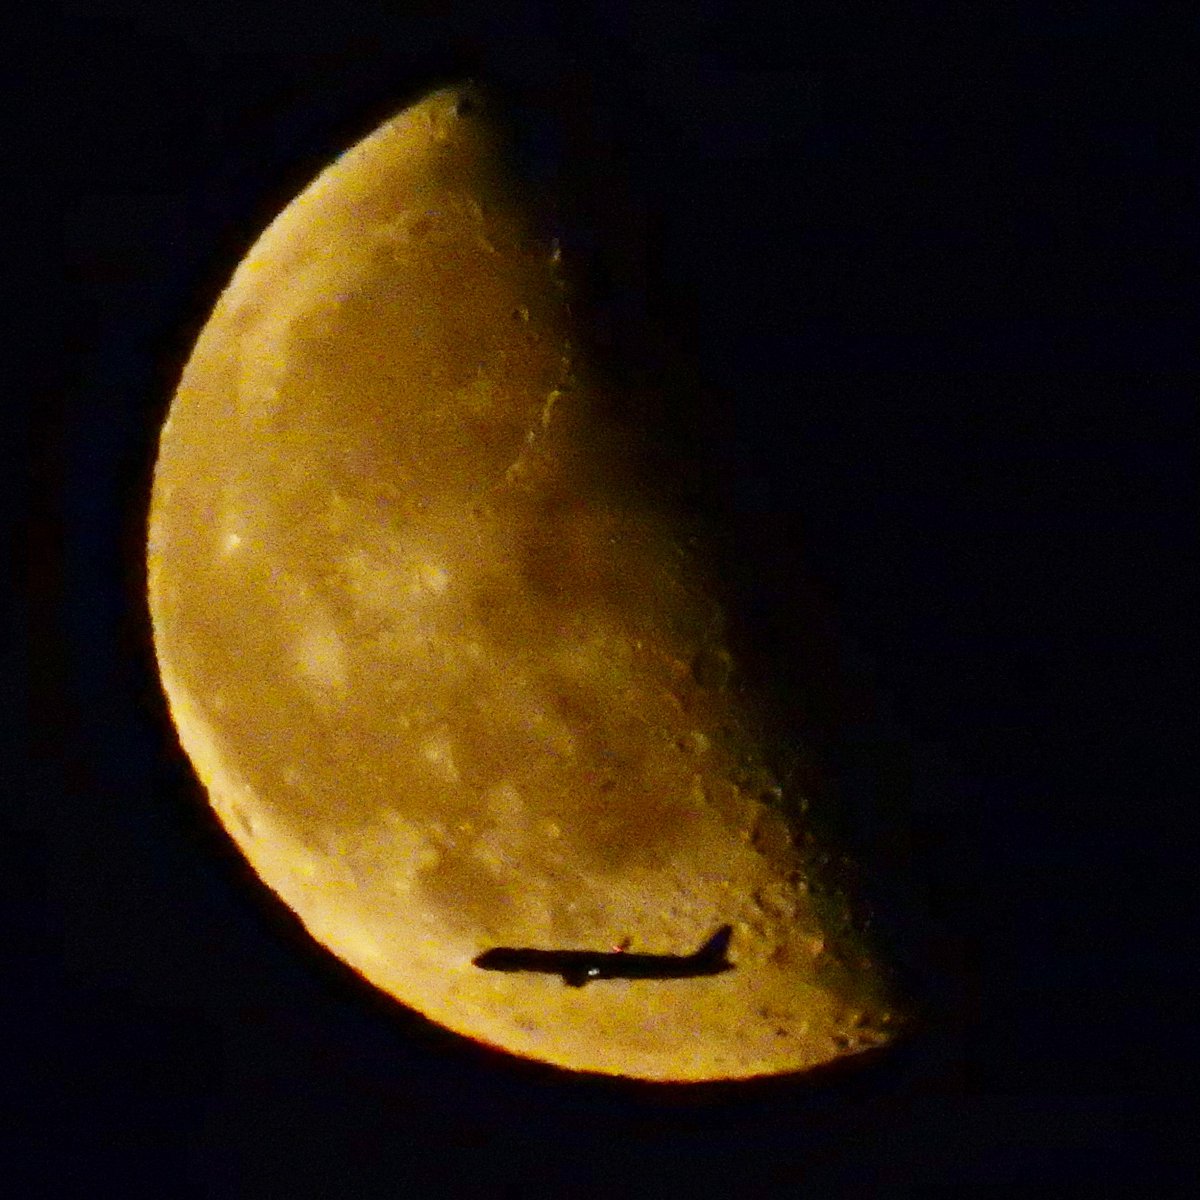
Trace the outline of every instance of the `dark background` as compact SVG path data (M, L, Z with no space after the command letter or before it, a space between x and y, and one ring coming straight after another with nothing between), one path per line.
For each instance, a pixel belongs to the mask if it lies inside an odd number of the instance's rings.
M1171 931L1185 892L1182 783L1186 500L1193 469L1194 179L1185 164L1179 28L1134 4L978 6L756 5L499 5L489 18L458 8L126 3L54 5L12 18L4 37L9 361L18 368L7 394L11 661L18 749L2 819L5 1034L16 1056L1 1085L23 1196L147 1185L173 1196L306 1194L621 1195L639 1189L765 1194L1159 1179L1182 1165L1172 1054L1186 1040L1187 942ZM308 943L215 831L166 718L141 605L143 525L157 431L187 353L233 266L277 211L334 156L427 88L469 76L493 83L511 106L521 167L563 197L557 219L586 269L580 297L599 362L637 388L683 398L655 410L682 499L718 523L750 663L766 664L824 768L848 840L874 873L880 920L929 1019L914 1042L859 1069L745 1088L661 1089L566 1076L468 1045L383 1002Z

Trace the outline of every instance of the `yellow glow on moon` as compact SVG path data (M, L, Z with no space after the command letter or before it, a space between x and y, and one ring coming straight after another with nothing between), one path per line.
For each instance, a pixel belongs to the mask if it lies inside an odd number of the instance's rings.
M870 975L833 956L785 823L765 797L774 785L750 715L730 689L721 614L697 564L632 478L602 417L602 398L573 360L556 250L526 227L482 109L448 89L399 114L330 166L270 226L237 269L194 348L162 432L149 524L149 596L160 672L180 738L224 826L262 879L297 913L313 937L383 991L457 1032L562 1067L657 1080L709 1080L796 1071L887 1040L888 1013ZM671 981L601 981L576 990L554 976L490 973L471 964L492 945L606 949L628 937L635 952L689 953L725 922L733 924L730 973Z

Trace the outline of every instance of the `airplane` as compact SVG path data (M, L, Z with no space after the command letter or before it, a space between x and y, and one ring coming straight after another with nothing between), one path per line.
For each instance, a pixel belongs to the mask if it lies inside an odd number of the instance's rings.
M725 955L733 928L725 924L692 955L629 953L622 949L611 952L583 950L552 950L512 947L496 947L483 952L473 960L473 965L485 969L506 972L531 972L560 975L565 985L579 988L596 979L680 979L719 974L734 969Z

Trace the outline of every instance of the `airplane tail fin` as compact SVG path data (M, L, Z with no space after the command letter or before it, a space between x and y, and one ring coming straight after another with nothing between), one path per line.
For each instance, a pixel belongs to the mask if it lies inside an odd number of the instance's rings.
M726 958L726 953L732 933L732 926L727 924L721 927L694 955L697 960L707 963L717 963L724 962Z

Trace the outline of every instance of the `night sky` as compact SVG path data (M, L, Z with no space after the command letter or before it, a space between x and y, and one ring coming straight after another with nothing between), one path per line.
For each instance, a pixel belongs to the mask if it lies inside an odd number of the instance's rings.
M1170 1115L1174 1077L1162 1050L1188 971L1170 927L1184 889L1175 832L1189 806L1175 760L1184 744L1186 502L1194 474L1195 180L1172 87L1182 77L1178 33L1131 3L1017 5L989 17L973 5L497 4L486 18L467 6L122 3L49 5L4 30L9 362L18 370L5 389L9 657L18 755L0 818L3 991L11 1049L4 1123L24 1197L153 1187L161 1196L531 1195L912 1193L990 1183L1014 1189L1164 1176L1183 1163ZM635 415L660 429L649 457L682 503L715 526L741 647L822 767L831 819L864 865L879 922L928 1018L920 1036L874 1063L760 1086L671 1089L568 1076L468 1044L389 1003L313 945L226 843L174 738L155 672L144 601L144 525L157 432L187 354L233 267L268 222L333 157L429 88L469 77L493 86L509 108L519 169L555 202L552 217L582 268L580 300L595 361L632 393L663 396Z

